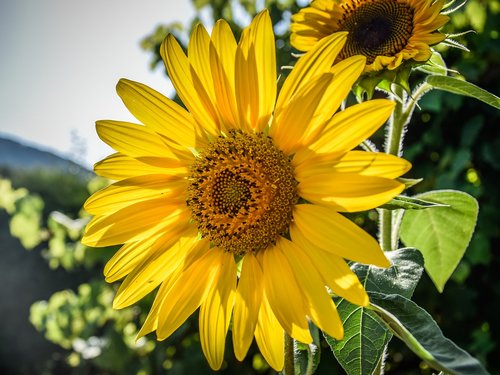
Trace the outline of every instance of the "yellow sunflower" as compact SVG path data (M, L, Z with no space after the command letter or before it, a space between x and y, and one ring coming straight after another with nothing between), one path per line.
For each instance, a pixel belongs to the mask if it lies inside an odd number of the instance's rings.
M427 61L432 53L430 47L444 40L446 36L437 30L447 22L450 17L440 14L446 0L313 0L309 7L304 8L292 16L291 33L291 45L301 51L308 51L320 40L338 31L345 31L349 32L345 46L338 56L339 61L355 55L364 55L367 59L367 65L365 71L377 71L386 68L393 70L407 60L422 62Z
M114 301L114 308L123 308L136 302L159 286L152 308L139 334L143 335L155 330L159 340L167 339L198 307L201 346L211 367L219 370L223 361L225 339L231 319L235 356L242 361L254 337L264 357L275 370L281 370L284 362L284 331L301 342L310 343L309 320L333 337L343 337L343 327L326 286L334 293L356 304L367 305L369 297L344 259L387 267L389 262L374 239L339 213L371 209L389 200L405 188L396 178L411 168L407 161L391 155L351 150L385 122L394 108L389 100L372 100L337 112L342 101L363 70L366 58L357 55L333 66L333 62L345 43L346 33L339 33L324 39L298 61L277 95L275 43L271 21L265 10L255 18L237 43L227 23L218 21L210 36L202 26L196 27L189 42L187 56L171 34L162 43L161 53L170 77L186 109L147 86L124 79L118 83L117 91L126 106L142 125L108 120L97 122L98 136L118 152L96 164L95 173L117 181L89 198L84 207L93 216L82 241L89 246L123 245L105 267L106 281L111 282L124 278Z

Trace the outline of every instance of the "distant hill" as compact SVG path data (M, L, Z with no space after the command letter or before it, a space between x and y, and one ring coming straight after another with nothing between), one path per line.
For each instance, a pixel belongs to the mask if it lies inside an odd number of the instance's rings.
M77 163L56 155L50 152L41 150L35 147L26 145L10 139L0 136L0 167L15 170L23 170L46 169L70 173L76 175L80 175L83 179L88 179L92 172Z

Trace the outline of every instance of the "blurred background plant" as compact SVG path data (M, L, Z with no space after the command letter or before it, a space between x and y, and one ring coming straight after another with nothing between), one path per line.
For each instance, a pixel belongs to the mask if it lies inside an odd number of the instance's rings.
M0 367L1 373L80 374L156 374L168 371L173 374L211 373L201 352L197 330L197 318L193 317L167 341L157 342L152 334L135 342L135 336L149 309L151 298L133 307L118 311L111 308L116 285L107 285L102 275L103 266L115 249L91 249L80 244L79 239L89 217L80 209L88 195L108 183L85 172L43 170L20 170L3 167L0 171L0 246L4 255L0 286L3 298L0 316L6 326L1 332ZM432 315L446 336L481 360L492 374L500 373L500 324L497 319L500 308L500 261L494 252L500 239L497 178L500 167L500 113L480 101L435 90L426 95L420 102L405 139L405 157L414 163L410 177L424 180L413 188L412 194L437 189L457 189L471 194L479 201L480 209L476 231L465 255L442 294L438 293L428 277L424 276L416 289L414 300ZM453 14L444 32L453 33L476 31L458 38L471 52L445 46L438 47L449 68L457 71L470 81L492 93L500 93L500 44L499 40L500 0L469 0L463 8ZM287 0L220 0L214 1L192 0L198 14L188 26L181 23L160 26L141 41L144 50L151 54L151 69L160 62L159 45L169 31L182 41L187 41L192 27L200 21L208 26L220 18L226 18L237 34L263 5L268 8L275 25L278 65L284 67L294 64L293 50L290 46L288 28L290 16L306 3ZM431 374L432 370L394 339L387 360L387 374ZM246 374L273 373L253 346L245 362L239 363L230 354L231 342L228 337L226 360L221 373ZM322 342L323 356L317 374L342 373L326 344ZM29 308L29 321L47 341L42 341L25 327L23 331L5 322L26 319L20 310ZM353 216L354 220L375 235L377 213L373 211L366 214ZM375 135L374 142L381 146L383 133ZM31 251L20 253L20 246ZM34 302L42 294L44 300ZM27 332L27 339L23 340L23 332Z

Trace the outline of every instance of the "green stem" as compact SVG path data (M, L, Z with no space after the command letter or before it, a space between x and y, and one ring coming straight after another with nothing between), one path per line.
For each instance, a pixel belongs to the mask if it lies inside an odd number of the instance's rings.
M383 251L389 251L393 250L392 231L392 211L385 209L379 209L379 240L380 246Z
M314 371L314 361L312 352L309 345L307 352L308 352L308 359L307 364L306 371L304 375L313 375Z
M397 156L401 156L403 151L403 140L406 127L410 120L418 101L424 95L433 87L428 84L424 83L413 92L411 98L407 96L400 87L396 87L394 97L396 105L389 121L388 129L386 135L385 152ZM398 245L398 232L397 228L393 228L394 222L394 216L396 212L383 209L379 209L379 240L381 247L384 251L390 251L395 249Z
M390 119L389 128L386 137L386 153L398 156L401 156L402 152L403 139L407 124L409 123L415 107L420 98L433 88L428 83L423 83L413 92L410 98L406 99L406 95L401 88L397 87L395 93L397 97L401 98L402 101L396 99L396 107Z
M385 148L386 153L398 156L400 156L402 149L402 140L404 132L404 104L403 104L405 97L401 88L397 88L394 97L396 104L395 108L390 118L386 135ZM392 220L392 211L384 209L379 209L379 241L381 248L385 251L389 251L394 250L395 245L397 242L393 239Z
M286 375L294 375L295 371L294 366L294 339L285 332L285 349L284 347L285 353L284 367L283 374Z
M385 371L385 366L384 368L385 362L385 358L387 351L387 345L385 345L384 350L377 363L377 365L376 367L372 373L372 375L384 375Z
M396 105L389 122L389 127L386 136L386 142L385 146L386 150L386 153L394 155L399 156L402 150L402 141L404 128L404 124L403 120L404 116L403 102L398 99L399 98L404 101L404 94L400 88L396 92L397 97L395 96Z

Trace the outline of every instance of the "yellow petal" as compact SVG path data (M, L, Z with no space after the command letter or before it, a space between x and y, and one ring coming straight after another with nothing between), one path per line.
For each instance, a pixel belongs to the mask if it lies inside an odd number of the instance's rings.
M85 202L84 207L87 212L93 215L97 215L110 214L114 212L130 205L152 199L162 198L167 199L169 198L170 204L175 203L181 204L184 200L181 193L187 189L187 182L182 179L175 179L171 176L161 175L147 175L145 176L133 177L119 181L95 193Z
M262 303L259 311L258 320L255 331L255 338L260 351L267 362L274 370L280 372L284 366L284 331L282 327L279 323L270 306L265 293L262 299Z
M165 296L168 289L168 283L165 282L161 284L153 302L153 304L143 324L136 337L136 340L157 329L159 320L159 312L161 307L165 301Z
M219 108L222 117L225 122L232 125L236 128L241 128L241 124L238 123L239 119L239 115L236 102L235 87L235 65L237 45L236 41L230 27L226 21L218 19L212 31L211 38L212 42L210 52L211 60L214 83L217 100L224 108Z
M375 99L354 105L334 115L332 119L325 127L321 136L310 148L317 153L332 153L349 151L373 134L389 117L395 106L394 102L384 99Z
M339 62L332 66L330 72L334 74L334 79L328 94L324 96L323 103L327 112L326 117L331 117L338 109L343 101L347 96L363 71L366 63L366 57L358 55L357 56L353 56ZM328 104L330 106L326 108Z
M196 261L179 276L164 298L169 302L163 304L159 312L162 320L158 322L157 335L159 340L163 340L169 337L201 304L206 298L208 291L212 289L224 258L224 252L217 248L212 248Z
M177 93L186 107L198 123L212 135L218 134L217 116L213 113L211 109L207 110L206 106L210 101L204 89L197 91L202 85L196 74L192 69L189 61L181 47L172 34L168 34L159 50L162 57L171 80L175 88Z
M333 292L341 297L346 299L352 303L363 306L367 306L369 302L367 294L356 275L349 267L342 258L329 252L322 250L313 244L298 231L294 231L292 239L295 244L307 255L321 276L325 283Z
M145 85L140 83L125 79L121 79L117 86L117 92L130 112L142 123L152 130L161 134L169 139L170 141L185 147L193 147L197 145L195 134L195 124L191 115L183 108L173 101Z
M118 280L130 274L136 267L140 265L147 255L155 252L159 249L166 249L170 247L182 237L186 235L186 232L189 228L189 224L179 225L175 227L166 235L160 231L156 234L141 241L134 242L123 245L106 264L104 270L106 281L110 283Z
M389 267L390 263L384 254L377 242L368 234L348 219L331 209L315 205L305 204L300 204L295 206L294 211L294 221L289 229L293 240L298 232L316 246L322 249L347 259L362 263L374 265L380 267Z
M241 42L240 41L236 53L235 76L235 93L237 102L239 118L239 123L240 129L247 131L252 130L252 125L256 123L257 119L258 103L258 95L257 88L255 84L257 80L257 68L255 64L256 63L250 64L249 61L254 61L254 51L251 52L252 56L248 56L249 51L245 57ZM242 38L247 34L248 29L243 30Z
M237 45L236 41L229 25L225 20L218 20L215 25L212 31L211 38L214 47L217 53L222 66L228 79L228 82L231 86L233 92L234 92L235 60Z
M306 253L292 242L284 238L280 238L276 246L282 251L283 255L288 261L298 282L307 298L309 302L309 312L308 314L313 321L320 329L336 339L341 339L343 336L343 326L335 306L332 300L328 294L323 281L317 270Z
M264 10L255 17L250 25L242 34L236 53L236 73L235 71L237 101L240 114L240 120L242 127L262 130L267 125L272 113L276 97L276 64L275 43L271 20L268 11Z
M205 301L201 304L199 317L200 337L201 346L210 366L214 370L219 370L222 365L224 357L225 339L231 318L231 314L233 307L236 287L237 273L235 261L233 255L228 252L224 252L218 279L209 291Z
M306 146L314 142L321 133L327 121L331 118L350 91L352 86L364 69L366 59L362 56L353 56L333 66L328 73L315 76L311 81L303 85L293 96L290 101L275 118L275 126L271 127L270 135L274 138L286 137L289 141L284 145L278 141L277 142L284 152L293 153L301 146Z
M204 239L198 241L197 245L187 255L182 267L177 267L162 283L156 295L150 311L143 325L137 335L137 339L157 329L159 325L163 320L159 313L164 303L171 303L166 298L169 292L179 276L195 262L205 254L209 249L209 242Z
M306 84L315 76L329 72L336 57L346 42L347 32L339 32L323 39L316 44L313 49L301 57L297 62L289 75L284 82L276 103L276 114L278 115L280 110L284 107L294 94L300 90L302 86Z
M272 22L268 11L265 10L255 17L255 21L250 26L250 34L255 44L255 63L257 67L259 100L259 107L258 124L253 127L260 131L266 126L273 111L276 99L277 85L275 40Z
M169 205L169 201L164 199L155 199L134 204L124 208L110 215L94 217L87 226L82 241L85 245L99 247L116 245L131 242L139 241L175 225L186 222L189 218L190 214L185 205Z
M195 73L203 87L206 94L212 104L215 103L215 94L210 66L208 65L210 60L209 54L210 44L211 44L210 37L203 25L197 24L194 28L188 43L188 59L192 69Z
M225 130L238 128L239 114L238 116L234 87L234 67L236 48L234 44L234 54L230 57L223 47L219 46L219 50L212 42L210 45L210 66L212 71L213 83L215 90L215 95L218 111ZM225 25L228 27L226 23L221 20L217 22L213 35L221 43L226 42L230 45L234 38L231 31L223 31Z
M234 351L236 357L240 362L244 359L252 342L257 322L258 314L261 302L263 289L261 268L253 254L247 254L243 259L242 268L237 290L233 315L233 325L232 332Z
M342 155L334 154L322 154L317 157L309 151L308 155L300 158L302 162L299 165L294 158L295 177L297 181L301 181L316 173L321 168L324 173L354 173L366 176L375 176L387 178L395 178L400 176L407 172L411 167L410 163L404 159L389 154L378 152L350 151Z
M113 307L118 309L126 307L138 301L154 289L167 278L167 276L177 268L182 266L185 259L190 250L199 245L197 237L197 230L191 225L186 231L186 228L179 239L178 232L174 241L165 241L165 247L161 246L151 249L152 250L133 271L125 279L118 290L113 303Z
M288 332L290 336L302 342L307 344L312 342L306 317L308 310L303 293L294 276L291 268L287 260L276 246L268 248L262 252L262 264L264 279L264 286L268 300L273 311L281 326Z
M141 262L151 249L151 246L157 241L160 234L153 236L142 241L139 241L126 244L121 247L106 264L103 272L107 282L111 283L124 277L130 273Z
M293 154L300 145L303 138L308 128L322 123L319 114L324 110L318 107L324 94L332 80L333 74L326 73L319 76L315 77L296 94L282 112L280 116L274 119L269 134L273 139L278 147L286 154Z
M113 180L119 180L142 175L155 174L176 175L180 177L186 176L188 172L187 166L173 167L168 166L168 159L164 160L164 166L158 163L150 164L120 153L116 153L107 157L94 165L94 170L97 175ZM150 158L142 159L142 160L146 161Z
M125 122L106 120L96 121L96 129L100 138L115 150L132 157L154 157L163 158L168 159L172 166L178 166L181 164L179 156L154 132L143 126Z
M298 186L298 191L301 197L310 202L330 207L341 212L355 212L367 210L377 207L387 202L404 190L405 185L395 180L381 177L363 175L352 173L340 173L330 172L328 173L319 173L310 176L301 181ZM318 169L321 171L328 170L329 168Z

